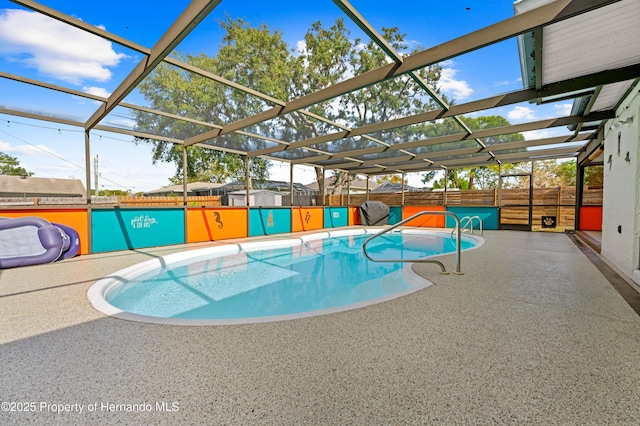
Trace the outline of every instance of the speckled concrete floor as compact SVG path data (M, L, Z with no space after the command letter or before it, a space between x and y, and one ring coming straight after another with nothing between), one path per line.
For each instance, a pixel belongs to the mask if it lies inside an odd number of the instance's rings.
M436 284L418 292L377 305L331 315L281 322L219 327L186 327L135 323L106 317L92 308L86 297L87 288L102 276L141 260L175 251L175 247L85 256L54 264L0 271L0 400L27 412L0 411L0 424L408 424L640 424L640 319L566 235L497 231L485 233L486 245L462 255L463 276L441 276L434 265L421 265L413 268ZM60 414L51 404L76 404ZM139 413L114 409L149 409ZM444 262L453 267L453 257L447 256Z

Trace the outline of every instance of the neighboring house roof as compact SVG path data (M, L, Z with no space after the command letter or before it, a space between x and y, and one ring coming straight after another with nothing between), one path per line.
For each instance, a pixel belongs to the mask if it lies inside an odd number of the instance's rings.
M350 185L350 189L355 189L366 190L367 185L366 183L366 179L359 178L351 179ZM330 189L335 187L336 176L331 176L326 178L325 179L325 189ZM306 185L309 188L315 190L319 190L319 186L317 181L315 181ZM369 181L369 190L371 191L380 186L373 181ZM347 185L345 182L344 188L347 189Z
M259 194L269 194L282 195L282 193L280 192L268 190L258 189L251 189L253 190L249 190L250 195ZM241 195L245 196L246 194L246 190L240 190L236 191L228 192L229 195Z
M0 175L0 196L7 197L82 197L86 196L85 188L81 180L77 179L42 178L29 176L25 177Z
M224 185L219 183L203 182L192 182L187 184L187 194L194 194L197 192L206 192L211 189L215 189ZM183 185L174 185L161 188L146 192L145 195L151 195L174 194L183 194Z
M403 188L401 183L386 182L382 185L378 187L371 191L372 192L380 193L381 192L402 192ZM413 192L426 190L422 188L418 188L404 184L404 192Z
M252 185L254 189L262 189L280 192L290 192L290 182L281 181L267 180L268 181L261 182L253 181ZM224 190L227 193L234 191L244 190L245 186L245 181L233 181L235 182L228 183L220 187L220 190ZM293 184L294 188L294 192L311 192L310 188L302 184L294 182Z

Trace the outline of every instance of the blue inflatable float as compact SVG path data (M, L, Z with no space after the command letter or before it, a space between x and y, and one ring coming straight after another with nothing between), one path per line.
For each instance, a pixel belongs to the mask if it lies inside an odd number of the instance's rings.
M28 217L15 218L1 218L0 223L0 269L52 262L74 256L78 253L80 241L78 232L66 225L51 223L41 217Z

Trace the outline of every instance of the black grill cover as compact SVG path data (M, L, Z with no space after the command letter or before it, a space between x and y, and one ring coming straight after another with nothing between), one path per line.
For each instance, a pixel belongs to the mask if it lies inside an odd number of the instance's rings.
M359 206L360 217L362 225L384 225L388 223L389 213L390 211L389 206L379 201L366 201Z

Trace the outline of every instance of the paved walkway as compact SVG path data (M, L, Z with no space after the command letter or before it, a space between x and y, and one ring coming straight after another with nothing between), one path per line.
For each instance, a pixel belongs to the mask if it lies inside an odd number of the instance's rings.
M0 424L333 424L594 424L640 424L640 318L567 235L495 231L485 233L485 246L462 254L463 275L440 276L433 265L416 265L415 270L436 284L413 294L373 306L335 314L283 322L214 327L185 327L136 323L110 318L94 310L86 298L87 288L102 276L141 260L175 251L176 247L85 256L54 264L0 271L0 401L16 402L11 408L27 408L27 412L0 412ZM69 404L69 412L55 413L57 407L49 404ZM444 261L453 268L453 257L448 255Z

